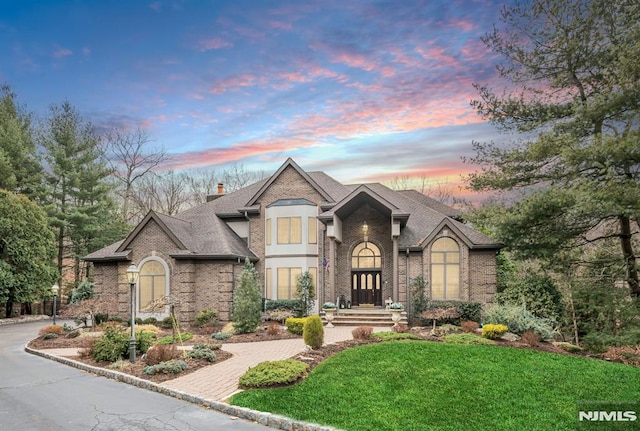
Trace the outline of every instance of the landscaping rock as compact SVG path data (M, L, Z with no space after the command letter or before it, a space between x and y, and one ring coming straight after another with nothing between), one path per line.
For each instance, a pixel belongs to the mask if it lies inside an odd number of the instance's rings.
M521 339L521 337L516 334L510 332L506 332L501 338L503 340L513 342L513 341L517 341Z

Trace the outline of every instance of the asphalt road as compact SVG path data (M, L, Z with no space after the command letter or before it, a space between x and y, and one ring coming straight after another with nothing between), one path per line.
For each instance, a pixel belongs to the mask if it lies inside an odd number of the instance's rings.
M0 431L88 431L127 431L142 430L149 431L164 430L190 431L209 430L266 431L270 428L230 417L177 399L100 377L27 353L23 349L27 341L37 336L38 330L51 322L45 321L4 326L0 326Z

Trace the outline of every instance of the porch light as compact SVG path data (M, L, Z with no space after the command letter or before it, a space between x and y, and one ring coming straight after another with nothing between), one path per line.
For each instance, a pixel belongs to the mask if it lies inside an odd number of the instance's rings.
M139 275L139 271L135 264L131 263L126 272L127 274L127 279L129 284L137 284Z
M135 363L136 359L136 351L135 328L135 287L138 281L139 271L135 264L131 263L126 272L127 274L127 279L130 285L130 319L131 317L130 326L130 340L129 344L130 360L131 363Z

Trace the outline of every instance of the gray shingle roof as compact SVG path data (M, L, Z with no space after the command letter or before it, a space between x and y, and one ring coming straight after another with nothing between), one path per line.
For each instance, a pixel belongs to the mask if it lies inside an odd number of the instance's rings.
M189 209L175 216L171 216L151 212L125 240L112 244L85 257L89 261L127 260L130 252L127 248L128 244L138 233L149 218L154 218L177 244L177 248L170 254L177 258L225 258L248 257L255 259L256 255L249 249L244 239L239 238L223 219L234 217L242 217L244 211L258 208L247 207L263 190L266 185L272 183L275 175L284 169L280 168L272 177L257 182L234 192L223 195L211 201ZM413 190L401 191L394 191L379 183L343 185L323 172L310 172L304 174L320 189L327 200L326 204L333 207L322 215L332 215L334 209L344 208L344 200L359 188L366 191L367 195L384 202L385 207L390 208L393 214L409 215L398 239L398 245L402 248L424 247L426 239L435 234L436 230L446 225L464 236L470 247L498 248L502 245L496 243L492 239L452 218L459 215L460 211L442 204ZM288 159L283 166L292 165L299 169L292 160Z

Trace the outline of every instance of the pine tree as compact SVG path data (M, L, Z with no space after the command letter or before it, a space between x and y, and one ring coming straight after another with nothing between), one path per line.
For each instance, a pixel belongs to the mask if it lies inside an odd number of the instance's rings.
M301 314L308 317L310 310L313 306L316 295L313 283L313 279L311 275L308 271L306 271L297 277L296 284L296 296L300 302Z
M247 257L240 278L239 284L234 294L232 319L234 328L238 333L247 333L254 332L261 321L262 315L262 304L261 287L259 283L259 274L253 265Z

